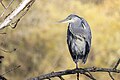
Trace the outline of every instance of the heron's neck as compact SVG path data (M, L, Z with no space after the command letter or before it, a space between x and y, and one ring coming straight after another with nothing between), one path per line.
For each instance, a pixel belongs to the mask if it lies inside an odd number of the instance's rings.
M81 23L82 22L78 20L73 23L70 24L75 27L80 27Z

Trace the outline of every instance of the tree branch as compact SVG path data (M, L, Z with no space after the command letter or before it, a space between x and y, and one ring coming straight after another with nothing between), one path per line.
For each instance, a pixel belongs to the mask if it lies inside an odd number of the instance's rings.
M120 58L115 65L113 69L116 69L118 66L120 62Z
M7 7L3 4L2 0L0 0L0 2L4 8L5 10L6 8Z
M108 72L111 79L114 80L115 80L110 72Z
M57 76L61 79L59 80L65 80L62 76Z
M96 80L93 76L89 75L86 73L84 73L84 75L93 80Z
M75 74L79 73L84 75L93 80L96 80L92 74L91 75L91 71L92 73L97 72L104 72L109 73L110 78L113 80L115 80L111 73L120 73L120 70L115 68L119 67L118 66L120 62L120 58L115 65L115 67L113 68L103 68L95 67L81 68L73 69L69 70L65 70L56 72L52 72L47 74L41 75L33 78L27 79L30 80L38 80L49 79L54 77L58 77L62 80L64 80L62 76L66 75Z
M30 5L36 1L34 0L23 0L19 6L6 17L4 21L0 24L0 29L2 29L11 24L9 23L23 10L29 6L30 3Z
M120 70L116 69L108 68L101 68L95 67L92 67L88 68L84 68L74 69L61 71L48 73L48 74L43 75L33 78L27 80L41 80L50 78L60 76L72 74L75 74L79 72L81 74L83 74L89 71L90 72L109 72L120 73ZM93 80L95 80L94 78ZM90 76L89 75L89 77L90 77Z
M5 8L1 15L0 14L0 19L2 17L9 7L10 7L14 0L11 0L7 7L5 7ZM2 0L1 3L2 5Z
M22 18L28 11L34 2L30 2L29 5L26 6L26 11L25 9L24 13L22 13L20 17L14 22L10 24L9 23L9 27L10 25L13 30L17 25L18 23ZM36 0L32 0L34 1ZM15 26L12 26L13 25Z
M17 69L21 67L21 65L19 65L17 66L13 68L12 68L6 72L1 75L1 76L5 76L4 75L16 70Z

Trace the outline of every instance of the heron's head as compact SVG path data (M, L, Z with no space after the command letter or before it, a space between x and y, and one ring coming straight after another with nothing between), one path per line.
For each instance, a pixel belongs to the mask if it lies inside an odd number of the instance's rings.
M59 23L73 23L79 21L81 21L81 18L78 16L74 14L70 14L66 19L59 21Z

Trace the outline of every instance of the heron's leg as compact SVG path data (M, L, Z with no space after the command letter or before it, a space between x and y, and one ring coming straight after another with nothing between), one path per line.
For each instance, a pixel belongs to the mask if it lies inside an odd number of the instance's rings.
M78 64L79 63L75 62L76 66L76 69L78 69Z
M76 62L75 61L76 65L76 69L78 69L78 63ZM79 80L79 73L77 73L77 80Z

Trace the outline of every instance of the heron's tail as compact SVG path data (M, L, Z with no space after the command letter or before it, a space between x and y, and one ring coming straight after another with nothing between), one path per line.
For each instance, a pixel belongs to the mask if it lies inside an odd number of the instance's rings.
M83 59L82 57L82 61L85 65L88 55L84 55Z

